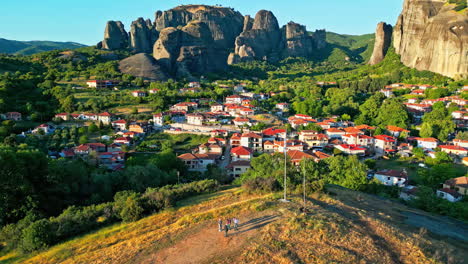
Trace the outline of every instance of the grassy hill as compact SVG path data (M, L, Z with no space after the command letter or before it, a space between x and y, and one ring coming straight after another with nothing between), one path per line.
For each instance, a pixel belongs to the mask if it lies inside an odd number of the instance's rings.
M60 49L74 49L87 46L85 45L73 42L65 42L43 41L21 41L9 40L0 38L0 53L12 54L25 55L30 55L42 52Z
M466 243L443 235L451 230L463 237L466 226L443 218L435 217L390 201L336 187L329 187L329 194L316 194L308 198L308 214L301 213L300 208L301 204L298 196L289 203L282 203L278 201L280 194L249 194L237 187L211 194L193 197L178 203L175 208L158 213L133 223L113 225L53 247L46 251L28 255L23 255L14 253L0 258L0 263L413 263L463 263L468 257L468 247ZM219 217L234 217L240 217L241 224L240 231L232 231L227 238L217 230L216 221ZM426 226L438 234L410 224Z

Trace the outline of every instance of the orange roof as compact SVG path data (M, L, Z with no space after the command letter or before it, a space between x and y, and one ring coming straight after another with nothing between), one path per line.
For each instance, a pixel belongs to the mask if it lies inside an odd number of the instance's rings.
M363 133L362 131L354 127L346 127L348 128L344 128L344 131L348 133Z
M365 124L363 124L361 125L355 126L356 129L363 130L374 130L375 128L376 127L369 126Z
M242 147L244 146L239 146L232 149L231 148L231 153L236 155L239 156L249 155L253 153L253 152L250 148Z
M393 132L409 132L411 131L395 126L393 126L389 125L388 127L387 125L387 130Z
M438 142L438 140L434 138L417 138L417 141L430 142Z
M442 149L456 150L459 151L468 151L468 150L464 148L459 146L449 145L440 145L439 147Z
M341 129L337 128L331 128L327 130L326 131L326 132L337 133L343 133L345 132Z
M299 161L303 159L313 158L313 156L304 152L296 150L291 150L287 152L288 156L290 157L292 161Z

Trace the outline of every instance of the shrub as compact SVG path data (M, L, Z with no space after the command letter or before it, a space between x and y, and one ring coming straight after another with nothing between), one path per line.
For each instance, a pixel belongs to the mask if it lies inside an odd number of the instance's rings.
M53 229L51 223L45 219L41 219L31 224L30 226L23 230L22 234L22 238L21 249L25 252L30 252L48 247L53 243L55 239L54 235L52 231Z
M250 179L244 182L243 186L246 190L250 191L254 191L271 192L277 191L280 189L280 185L274 177L269 177L265 178L260 177L256 178Z
M143 207L142 207L139 199L134 197L127 197L125 204L120 213L120 218L125 222L130 222L139 220L142 216L144 211Z

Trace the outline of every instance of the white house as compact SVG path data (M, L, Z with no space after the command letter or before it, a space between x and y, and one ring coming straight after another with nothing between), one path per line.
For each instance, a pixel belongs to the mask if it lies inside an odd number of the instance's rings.
M162 113L157 113L159 114L154 114L153 117L153 122L155 127L162 127L164 124L164 117Z
M132 94L132 96L137 97L144 97L146 96L146 92L142 91L133 91Z
M189 124L196 125L203 125L204 117L203 115L199 114L187 114L186 116L188 125Z
M464 197L456 191L457 190L446 188L441 189L437 190L437 196L444 199L448 200L450 202L455 202L459 201Z
M395 186L402 187L406 185L408 180L408 176L406 172L407 171L403 171L387 169L385 170L379 171L375 173L374 177L378 180L385 185L390 186Z
M438 140L434 138L417 138L417 146L424 149L433 149L437 148L438 144Z
M242 96L238 95L233 95L226 97L225 102L227 104L241 104L242 102L242 98L243 100Z
M127 122L125 120L121 119L121 120L112 121L112 127L117 130L120 131L126 130L126 128Z
M228 170L228 174L230 177L237 178L241 176L244 173L250 168L250 162L248 161L242 160L238 160L240 161L236 161L229 164L226 168Z
M204 154L197 154L187 153L179 156L177 157L181 160L182 160L187 167L189 171L194 171L203 172L207 171L207 166L215 163L215 157L214 155Z
M253 155L253 151L252 149L241 146L239 146L232 149L231 150L231 156L233 161L246 160L248 161L252 159Z

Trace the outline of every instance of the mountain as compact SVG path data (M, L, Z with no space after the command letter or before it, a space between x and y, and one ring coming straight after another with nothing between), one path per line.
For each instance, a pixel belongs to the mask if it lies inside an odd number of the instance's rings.
M0 53L12 54L25 55L30 55L41 52L54 50L61 49L74 49L82 47L86 47L86 45L81 44L73 42L65 42L43 41L21 41L9 40L0 38Z
M20 252L0 257L6 263L112 263L116 264L125 263L377 263L465 263L468 256L466 229L458 222L407 207L401 203L382 199L371 195L331 186L328 194L318 192L307 200L308 213L301 213L302 197L290 195L288 204L278 201L279 193L259 194L249 194L238 187L181 200L172 208L152 215L135 222L115 224L69 240L44 251L39 251L26 255L14 255ZM228 237L218 231L217 218L239 217L241 229L229 232ZM106 218L105 214L97 217L103 222Z
M466 8L466 0L462 6L463 1L441 0L405 0L403 10L394 28L393 37L393 43L395 50L401 57L401 61L407 66L421 70L427 70L454 78L468 78L468 12Z

